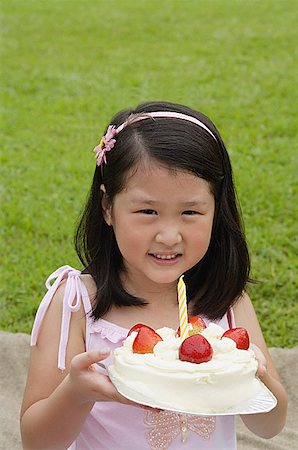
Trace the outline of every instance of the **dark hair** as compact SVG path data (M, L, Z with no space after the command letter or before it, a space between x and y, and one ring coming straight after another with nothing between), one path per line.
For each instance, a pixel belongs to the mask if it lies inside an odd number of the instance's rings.
M79 222L75 237L76 252L85 268L84 273L90 273L98 286L92 314L95 320L101 317L113 306L140 306L146 304L144 300L135 297L126 292L121 283L120 275L123 268L123 261L114 235L113 228L107 225L103 217L101 202L102 198L101 184L105 184L107 200L111 205L114 197L124 188L127 176L134 167L145 158L152 159L169 168L186 170L207 181L215 198L215 214L210 244L206 253L199 263L189 269L184 278L188 298L191 302L193 314L204 314L213 320L221 318L232 304L238 299L249 280L250 261L239 208L234 187L230 159L220 135L214 124L203 114L184 106L166 102L148 102L140 105L134 110L123 110L112 119L111 123L117 127L128 119L131 114L159 111L175 111L195 117L206 125L215 136L216 140L203 128L186 120L170 118L158 118L142 120L129 125L117 135L114 148L106 154L107 165L96 167L89 197Z

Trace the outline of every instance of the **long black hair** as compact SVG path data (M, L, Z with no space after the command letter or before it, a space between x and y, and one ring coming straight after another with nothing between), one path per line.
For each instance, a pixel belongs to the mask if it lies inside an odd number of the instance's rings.
M105 186L107 203L112 204L115 197L124 188L128 174L145 158L149 158L167 167L187 171L207 181L215 198L215 214L210 244L204 257L185 274L186 291L194 314L204 314L213 320L220 319L231 305L240 297L249 279L250 263L248 250L244 234L240 210L235 191L230 160L225 146L217 129L210 119L201 113L182 105L165 102L150 102L139 105L136 109L120 111L110 122L117 127L128 119L129 115L158 111L173 111L192 116L204 123L214 135L216 140L203 128L185 120L170 118L158 118L142 120L128 125L117 136L114 148L106 154L107 165L96 167L88 200L81 216L75 235L75 245L77 253L85 269L84 273L91 274L97 286L97 291L92 313L93 318L97 319L105 315L112 306L141 306L147 303L143 299L137 298L128 293L122 285L120 275L124 269L123 260L114 235L113 228L107 225L103 217L101 184Z

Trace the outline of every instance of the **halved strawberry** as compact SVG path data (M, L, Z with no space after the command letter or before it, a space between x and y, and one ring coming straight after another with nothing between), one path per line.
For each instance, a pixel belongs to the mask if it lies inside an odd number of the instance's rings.
M144 354L149 353L153 353L154 346L158 343L156 342L162 341L162 339L158 333L157 333L151 328L145 325L144 325L139 328L139 329L138 333L133 343L132 348L133 352L135 353Z
M235 341L236 345L237 348L240 349L247 350L249 347L250 342L248 333L246 329L241 327L236 327L238 328L233 328L226 331L222 336L222 338L225 337L229 338Z
M189 327L189 336L196 335L194 334L199 334L202 330L206 328L206 324L205 323L201 317L197 315L198 316L190 316L188 319L188 324L192 325L190 326ZM180 336L180 326L177 331L177 335Z
M185 361L193 363L199 364L203 362L207 362L212 359L213 353L213 349L208 341L203 335L199 334L194 335L190 336L183 341L179 349L179 358L181 361Z
M132 332L138 332L141 327L145 326L147 325L141 324L137 324L133 326L129 331L127 335L127 336L131 335Z

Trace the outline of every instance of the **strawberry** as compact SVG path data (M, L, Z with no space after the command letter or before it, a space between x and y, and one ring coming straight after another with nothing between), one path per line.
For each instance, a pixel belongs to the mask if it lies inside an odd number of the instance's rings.
M194 334L199 334L202 330L206 328L206 325L202 318L199 316L190 316L188 319L189 336L196 335ZM180 326L177 331L177 335L180 336Z
M179 359L182 361L187 361L193 363L199 364L203 362L207 362L212 359L213 353L213 349L208 341L203 335L199 334L194 335L190 336L183 341L179 349Z
M131 335L132 332L138 332L141 327L145 326L147 325L141 324L137 324L133 326L129 331L127 335L127 336Z
M238 328L233 328L226 331L225 332L222 336L222 338L225 337L229 338L235 341L237 349L247 350L249 347L250 342L248 333L246 329L241 327L236 327Z
M132 349L134 353L144 354L147 353L153 353L153 349L157 342L162 341L162 338L151 328L145 325L142 325L139 329L136 337L133 343Z

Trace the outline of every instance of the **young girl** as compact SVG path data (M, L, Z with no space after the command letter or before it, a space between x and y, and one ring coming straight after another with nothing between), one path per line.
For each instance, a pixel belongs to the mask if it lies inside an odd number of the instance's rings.
M96 363L110 364L113 350L122 345L129 329L137 323L144 323L155 329L165 326L177 328L179 324L177 296L177 282L182 273L187 287L189 315L201 314L206 322L215 321L225 329L235 326L243 326L248 330L259 364L258 375L278 399L278 405L270 412L241 417L248 428L259 436L269 438L280 432L284 426L287 406L286 395L268 352L255 312L245 289L249 276L249 258L236 199L229 157L218 130L206 116L187 107L169 103L155 102L142 104L135 109L122 111L114 117L99 145L95 148L97 163L89 198L76 233L76 249L85 269L81 272L65 265L50 276L46 284L48 291L38 310L32 333L32 347L29 372L21 413L21 429L24 448L29 450L67 449L113 450L170 449L236 449L234 418L230 416L205 417L181 415L173 412L147 409L126 399L116 391L105 370Z

